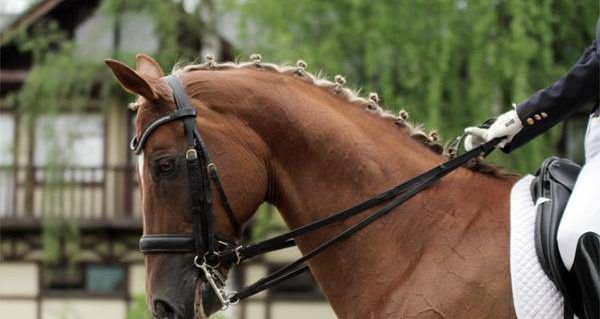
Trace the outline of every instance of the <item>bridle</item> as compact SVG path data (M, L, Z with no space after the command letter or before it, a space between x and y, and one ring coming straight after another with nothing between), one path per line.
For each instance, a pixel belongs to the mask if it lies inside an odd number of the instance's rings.
M211 160L194 120L197 115L195 108L191 105L182 83L174 75L163 78L171 88L176 106L176 110L151 122L143 131L140 136L132 139L130 147L135 154L140 154L146 141L155 129L164 124L179 120L183 122L187 146L185 154L192 221L192 234L153 234L143 235L140 240L140 251L145 254L196 254L192 263L202 271L201 279L210 285L221 303L223 310L240 301L280 283L307 270L306 262L327 249L347 239L354 234L385 215L420 192L432 185L457 168L479 156L487 156L503 138L497 138L461 155L456 154L453 158L430 170L353 206L349 208L280 235L254 244L242 245L218 235L214 229L214 220L210 182L214 184L230 223L233 227L237 238L241 237L241 227L230 205L219 177L215 163ZM347 219L374 207L384 204L370 215L314 249L305 253L302 257L239 291L230 293L224 290L225 280L219 270L219 266L227 268L256 256L297 245L294 239L324 227ZM457 146L464 139L463 135L454 142Z
M214 229L214 217L212 209L213 201L210 186L210 180L212 180L218 192L224 209L237 238L241 235L241 227L230 205L217 172L216 166L210 158L196 124L195 118L197 115L196 110L190 103L184 88L179 79L172 75L163 78L171 88L176 106L176 110L151 122L143 131L139 138L135 136L130 143L130 147L134 154L140 154L149 136L160 126L180 119L183 123L187 146L185 155L192 221L192 234L155 234L143 235L140 240L140 251L145 254L155 254L176 253L180 254L195 253L194 263L202 272L205 280L209 283L224 306L229 304L223 289L225 282L217 267L232 265L221 263L217 256L223 252L233 249L239 246L233 241L217 235Z

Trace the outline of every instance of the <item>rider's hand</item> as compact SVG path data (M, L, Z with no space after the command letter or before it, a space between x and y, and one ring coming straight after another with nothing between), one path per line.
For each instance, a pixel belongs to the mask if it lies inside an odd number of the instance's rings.
M523 126L515 110L511 110L499 116L493 124L489 128L471 127L466 128L465 132L467 135L464 142L464 148L468 151L496 138L505 137L505 139L497 145L501 148L511 141L514 136L523 128Z

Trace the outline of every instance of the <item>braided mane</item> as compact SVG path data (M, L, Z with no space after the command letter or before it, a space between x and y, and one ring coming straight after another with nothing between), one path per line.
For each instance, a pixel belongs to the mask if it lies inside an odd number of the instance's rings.
M200 70L223 70L253 68L258 68L276 73L294 76L306 82L326 90L336 95L346 98L349 102L361 106L368 112L377 114L384 119L392 122L398 127L434 152L447 158L454 156L457 152L455 146L448 143L439 143L439 134L434 129L428 133L423 130L423 125L414 123L409 120L409 113L405 110L400 110L397 116L379 105L379 97L377 93L369 93L367 98L361 96L359 91L345 87L346 81L342 75L336 75L333 81L326 79L321 72L314 74L307 71L307 63L303 60L298 60L296 66L284 65L263 62L260 54L251 54L250 61L242 62L237 61L218 63L212 55L206 55L204 63L196 64L186 64L178 63L173 67L172 74L177 74ZM482 163L480 159L475 159L465 166L472 170L500 177L507 174L501 168L491 165ZM139 107L139 103L131 103L130 108L135 110Z

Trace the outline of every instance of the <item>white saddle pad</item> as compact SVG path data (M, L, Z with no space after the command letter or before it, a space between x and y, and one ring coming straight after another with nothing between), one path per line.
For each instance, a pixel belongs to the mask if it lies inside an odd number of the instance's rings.
M510 240L510 265L514 305L518 319L563 319L563 297L541 268L536 255L534 239L534 228L536 213L535 206L531 198L530 185L534 177L528 174L514 185L511 193Z

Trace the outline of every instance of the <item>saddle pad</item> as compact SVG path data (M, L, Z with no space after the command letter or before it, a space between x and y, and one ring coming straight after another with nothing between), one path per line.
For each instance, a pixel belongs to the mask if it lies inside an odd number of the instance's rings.
M517 182L511 191L510 222L510 266L514 305L516 313L518 319L563 319L563 297L541 267L536 254L534 238L534 230L536 214L536 208L532 200L530 186L535 177L528 175Z

